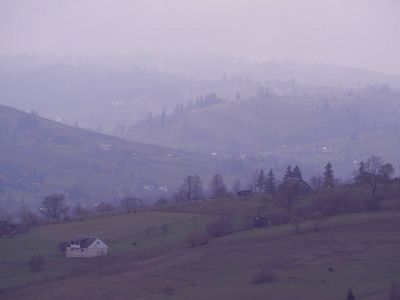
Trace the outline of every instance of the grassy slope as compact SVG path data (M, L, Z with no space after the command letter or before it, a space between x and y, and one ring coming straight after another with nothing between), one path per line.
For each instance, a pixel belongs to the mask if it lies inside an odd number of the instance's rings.
M10 291L1 295L5 299L70 299L69 291L83 295L88 299L130 299L134 294L136 299L162 299L167 297L163 291L166 281L173 280L176 286L174 299L246 299L265 299L266 295L272 299L344 299L350 286L358 299L386 299L391 281L400 281L400 243L399 236L400 214L395 212L343 215L330 218L321 227L320 231L314 232L312 223L305 222L301 226L301 233L296 234L292 225L287 225L243 231L221 238L211 240L206 246L191 248L181 243L186 231L196 228L204 231L204 224L216 217L209 212L221 212L227 207L234 207L231 211L239 215L254 215L262 202L259 198L247 198L247 206L243 206L243 199L237 198L203 203L204 209L190 207L189 211L198 211L198 213L172 213L164 210L177 210L177 207L158 207L156 211L142 212L88 220L80 222L36 227L28 234L0 240L0 259L19 260L18 266L6 264L0 268L2 289L41 278L44 282ZM107 258L83 259L72 260L59 257L55 260L55 248L58 241L67 239L77 233L95 234L108 241L110 254ZM31 252L22 248L31 246L45 255L47 262L43 271L36 274L29 273L24 263ZM280 279L276 282L260 285L251 285L249 280L261 270L271 270L277 273ZM82 273L84 269L93 271L78 277L73 276ZM163 224L168 224L166 236L161 229ZM139 247L131 248L132 241L138 241ZM50 281L57 276L63 276L59 281ZM334 273L328 272L327 267L333 267Z
M43 195L58 190L69 191L72 186L79 185L83 191L81 199L74 200L84 205L97 203L103 201L109 202L124 196L122 191L129 189L137 196L145 196L144 185L151 185L166 186L173 191L181 184L184 177L190 174L198 174L206 181L210 180L214 174L218 172L218 164L223 160L208 156L185 152L172 149L138 143L70 127L32 115L23 113L11 108L0 106L0 151L1 155L0 164L2 168L0 172L8 172L13 169L6 166L12 163L20 169L15 178L5 173L9 180L16 180L21 177L36 172L44 175L45 178L39 189ZM0 200L6 201L10 194L17 200L24 197L26 201L33 201L33 193L20 195L20 190L11 190L6 186L6 193L0 194ZM110 151L100 151L100 145L110 145ZM42 195L38 200L44 199Z

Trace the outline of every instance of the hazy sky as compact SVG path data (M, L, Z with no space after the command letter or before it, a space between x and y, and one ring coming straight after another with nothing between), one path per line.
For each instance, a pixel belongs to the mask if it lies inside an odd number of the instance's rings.
M333 63L345 66L355 66L383 72L400 74L400 0L394 0L291 0L133 0L129 1L113 0L0 0L0 54L36 53L83 54L151 52L182 53L202 52L234 55L260 61L274 59L320 63Z

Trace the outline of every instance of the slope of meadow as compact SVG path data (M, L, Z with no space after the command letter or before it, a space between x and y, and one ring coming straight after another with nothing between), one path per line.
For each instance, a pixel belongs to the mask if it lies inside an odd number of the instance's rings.
M154 199L162 196L166 197L167 193L157 190L161 186L167 187L169 191L174 191L182 182L184 177L190 174L197 174L206 180L210 180L214 174L220 171L219 165L223 165L224 159L200 154L184 152L175 149L143 144L71 127L42 118L34 114L28 114L9 107L0 106L0 202L6 202L10 211L14 202L23 202L32 209L37 209L39 203L46 194L60 190L67 194L67 200L69 204L91 205L101 202L117 202L124 197L133 196ZM144 188L149 185L153 191Z
M71 299L71 293L85 295L85 299L132 299L161 299L165 298L182 299L266 299L344 299L350 287L358 299L383 299L388 297L391 281L400 282L400 225L400 212L390 210L373 213L359 213L339 215L328 218L316 232L313 221L302 221L298 232L291 224L249 230L248 221L263 207L268 207L269 200L261 197L210 200L197 203L186 203L145 208L133 214L119 213L65 223L33 227L29 233L8 239L0 239L0 260L10 261L0 268L2 299ZM109 248L109 256L90 259L68 259L56 255L56 248L59 242L77 234L94 234L107 241ZM234 221L235 233L223 237L211 238L205 246L191 247L185 240L186 233L196 229L205 232L205 226L219 217L225 211ZM46 264L42 270L36 273L30 273L26 261L33 252L40 253L45 257ZM253 280L266 272L274 275L263 284L251 284ZM165 292L166 284L173 282L173 296ZM132 248L132 242L136 242L138 246Z

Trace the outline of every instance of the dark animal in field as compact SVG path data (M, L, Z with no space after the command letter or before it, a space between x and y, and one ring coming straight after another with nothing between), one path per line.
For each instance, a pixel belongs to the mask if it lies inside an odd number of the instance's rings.
M323 279L321 279L321 283L324 284L325 282L325 280Z
M137 244L138 243L134 242L133 241L132 246L137 246Z
M331 268L328 268L329 273L330 272L333 272L333 268L329 267Z

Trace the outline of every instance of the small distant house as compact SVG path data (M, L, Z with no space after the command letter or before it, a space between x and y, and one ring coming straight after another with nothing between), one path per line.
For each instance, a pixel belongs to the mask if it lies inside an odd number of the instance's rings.
M16 234L21 234L29 232L29 229L25 226L21 224L11 224L11 225L13 229L13 233Z
M108 246L101 240L97 237L93 236L76 236L68 242L70 244L65 247L66 256L67 258L72 257L83 257L87 258L105 255L107 255L108 250ZM64 245L60 243L59 247Z
M266 217L258 217L258 216L254 218L253 225L254 228L260 228L267 227L268 224L267 219Z
M302 195L306 195L310 194L312 189L310 185L306 183L303 179L299 178L288 178L285 180L279 185L278 190L281 192L285 192L293 194Z
M14 233L12 225L6 220L4 220L0 219L0 237L9 237L13 235Z
M242 190L237 192L237 196L248 196L252 194L252 191L250 190Z

